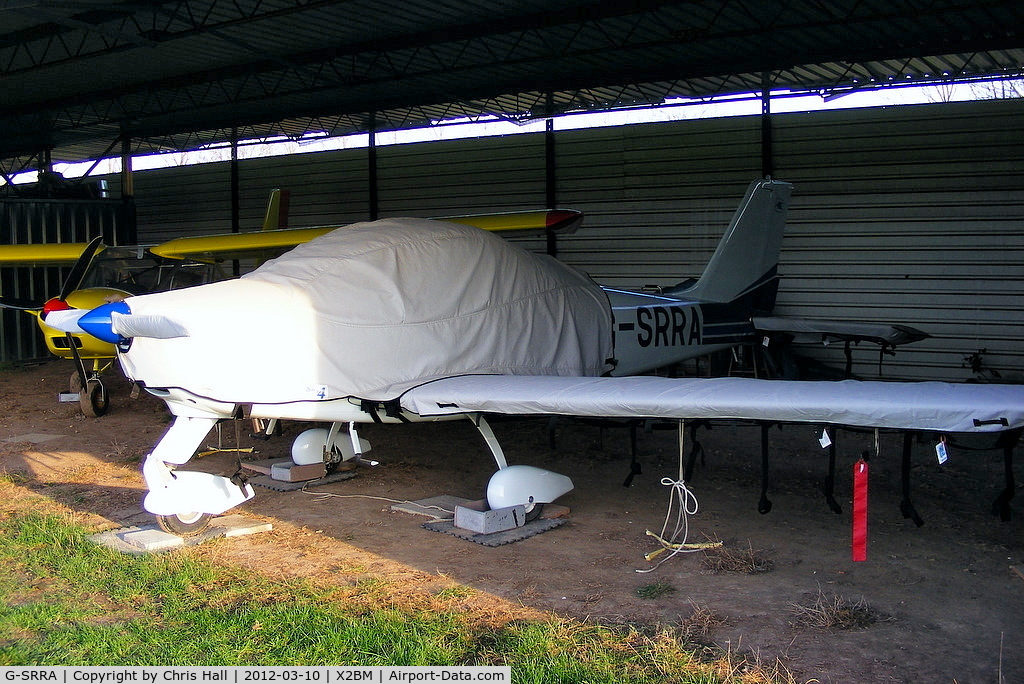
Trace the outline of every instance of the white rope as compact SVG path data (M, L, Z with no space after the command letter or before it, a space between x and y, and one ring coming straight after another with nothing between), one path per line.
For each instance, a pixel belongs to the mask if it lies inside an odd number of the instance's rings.
M639 573L646 573L654 571L662 564L680 553L691 553L707 547L703 545L687 545L688 529L688 516L696 514L699 508L698 500L682 479L676 480L666 477L661 479L661 484L671 487L669 503L662 529L660 534L656 534L647 529L647 535L652 537L660 544L661 548L644 556L648 561L665 551L670 551L669 555L664 558L651 568L635 570ZM675 525L671 535L666 536L672 516L673 504L677 505Z
M678 436L678 479L674 480L668 477L663 477L660 484L671 487L668 508L660 535L647 530L646 534L655 539L662 547L644 556L649 562L665 551L671 552L653 567L646 569L636 569L637 573L651 573L668 560L681 553L688 553L721 546L721 542L701 543L687 543L688 531L688 516L696 514L699 508L698 500L693 492L687 488L684 479L684 447L685 427L684 422L680 420ZM678 504L675 526L670 536L666 536L673 511L673 504Z

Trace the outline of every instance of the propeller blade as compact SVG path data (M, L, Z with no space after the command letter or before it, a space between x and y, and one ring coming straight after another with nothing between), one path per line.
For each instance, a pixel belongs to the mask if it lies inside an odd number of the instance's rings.
M100 340L114 344L122 344L135 337L144 337L160 339L169 339L189 336L187 329L179 323L167 317L159 315L133 315L127 302L119 301L105 304L85 313L77 322L81 329Z
M42 305L28 300L0 297L0 308L5 308L17 310L32 311L38 311L42 309Z
M85 277L101 244L102 238L98 236L89 243L73 266L69 274L64 282L60 293L57 299L65 300L70 293L78 289Z
M128 339L138 337L143 337L157 339L169 339L185 337L189 336L188 330L183 325L172 319L159 315L134 315L111 316L113 329L123 338Z

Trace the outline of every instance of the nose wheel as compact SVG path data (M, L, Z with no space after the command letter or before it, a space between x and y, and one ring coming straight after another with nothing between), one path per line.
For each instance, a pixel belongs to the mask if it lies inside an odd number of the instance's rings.
M81 411L88 417L99 417L105 415L109 406L109 396L107 390L100 379L100 373L111 365L102 366L99 359L93 359L93 370L91 374L87 370L84 361L78 352L75 339L71 333L67 333L67 341L76 365L76 371L71 377L69 382L71 393L78 393Z
M81 412L88 417L99 417L105 415L109 407L109 395L107 389L98 377L88 378L83 389L80 373L76 372L70 376L69 388L72 394L78 394Z
M197 534L203 531L208 527L209 523L212 518L212 514L193 512L189 513L166 515L156 515L157 524L163 531L179 536L189 536Z
M87 384L87 388L81 392L79 401L82 412L88 417L99 417L105 415L109 406L109 396L106 388L100 380L90 380Z

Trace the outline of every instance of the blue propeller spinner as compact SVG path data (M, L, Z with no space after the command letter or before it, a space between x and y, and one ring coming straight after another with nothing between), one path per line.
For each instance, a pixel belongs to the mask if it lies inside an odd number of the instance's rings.
M128 339L113 331L112 313L126 315L131 314L131 310L125 300L104 304L85 313L78 320L79 327L89 334L105 342L118 345L122 345L128 342Z

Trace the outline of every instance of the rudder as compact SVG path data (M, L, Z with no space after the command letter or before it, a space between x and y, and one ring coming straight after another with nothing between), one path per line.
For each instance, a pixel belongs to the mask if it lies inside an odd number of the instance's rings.
M691 285L679 287L665 293L707 302L729 302L755 293L758 299L768 299L772 305L778 278L777 266L792 187L789 183L768 178L751 183L729 226L699 279Z

